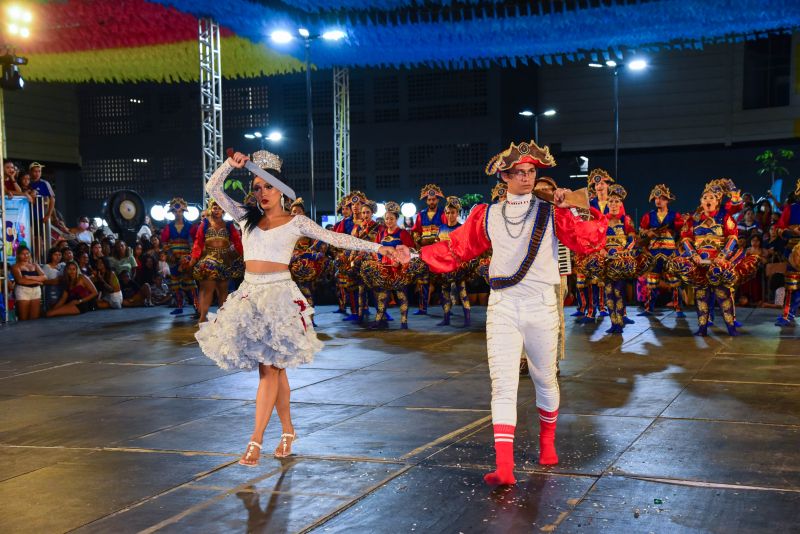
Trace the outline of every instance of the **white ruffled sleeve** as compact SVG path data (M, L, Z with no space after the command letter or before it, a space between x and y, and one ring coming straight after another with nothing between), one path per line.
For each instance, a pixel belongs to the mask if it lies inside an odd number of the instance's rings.
M206 184L206 191L220 206L223 210L229 214L237 221L241 220L246 214L245 208L239 203L229 197L224 191L224 183L226 178L234 168L227 159L212 175Z
M377 253L381 246L380 244L360 239L354 236L346 234L329 231L322 228L306 216L298 215L295 218L297 227L302 235L309 238L321 241L338 248L348 250Z

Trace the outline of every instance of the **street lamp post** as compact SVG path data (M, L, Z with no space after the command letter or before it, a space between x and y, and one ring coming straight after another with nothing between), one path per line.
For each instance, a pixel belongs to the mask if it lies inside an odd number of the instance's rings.
M614 178L619 180L619 173L618 169L620 136L619 117L620 104L619 89L619 76L621 67L626 66L631 70L636 71L645 69L648 65L646 61L642 59L635 59L627 63L618 63L612 60L605 61L605 65L598 63L590 63L588 67L597 68L602 68L604 67L612 69L613 75L613 96L614 102L613 106L614 122Z
M534 141L539 142L539 116L542 115L548 117L556 115L557 111L554 109L549 109L541 113L537 113L531 110L524 110L518 113L520 116L527 117L533 117L534 123Z
M310 174L310 184L311 202L310 211L311 219L316 221L315 177L314 166L314 131L312 107L311 62L311 42L320 38L329 41L339 41L347 35L341 30L329 30L321 34L312 34L307 28L298 28L297 33L303 40L304 46L306 81L307 117L307 125L309 146ZM285 44L293 40L294 34L284 30L277 30L270 35L274 42L281 44Z
M308 134L310 167L311 219L316 222L315 176L314 169L314 131L312 107L312 92L310 64L311 39L306 31L306 35L303 35L304 39L305 51L306 90L307 108L307 126Z

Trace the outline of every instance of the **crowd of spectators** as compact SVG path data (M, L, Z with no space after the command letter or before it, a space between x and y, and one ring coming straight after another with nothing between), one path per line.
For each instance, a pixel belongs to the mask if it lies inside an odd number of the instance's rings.
M735 300L739 306L783 307L783 295L784 275L787 267L785 251L787 240L783 231L777 226L785 203L778 203L768 191L768 193L756 201L751 193L742 194L742 209L734 217L738 228L739 246L745 248L746 253L756 255L761 259L757 276L738 287Z
M47 262L40 264L33 263L29 248L22 246L17 250L17 260L11 271L14 283L13 300L18 320L38 319L43 314L49 317L80 314L93 310L99 310L170 305L174 299L167 286L169 271L164 252L160 250L160 239L155 235L149 238L143 234L131 247L122 240L96 231L96 237L102 238L88 243L76 240L60 240L47 251Z

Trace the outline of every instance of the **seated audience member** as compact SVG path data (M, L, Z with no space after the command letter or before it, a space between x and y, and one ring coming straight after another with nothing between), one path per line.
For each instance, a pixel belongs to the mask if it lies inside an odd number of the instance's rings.
M99 241L93 241L90 246L89 259L89 264L92 269L96 269L96 265L99 259L103 257L102 246Z
M161 243L159 235L152 235L149 240L151 245L149 249L147 251L157 259L159 258L161 251L162 253L161 247Z
M170 270L169 265L167 261L167 254L163 251L159 253L157 271L161 274L165 281L169 280L170 274Z
M93 242L94 237L90 229L91 222L87 216L82 216L78 221L78 226L69 230L74 233L78 242L85 243L89 244Z
M151 300L151 289L149 284L138 285L131 277L129 271L125 270L120 273L119 279L123 297L123 307L129 307L152 306Z
M61 297L63 290L61 279L64 265L62 262L62 255L61 251L55 248L49 248L47 255L47 262L41 266L43 272L47 278L44 283L45 299L45 305L46 309L52 308Z
M89 278L80 273L77 263L72 262L65 265L63 279L63 284L64 292L59 301L55 304L53 308L47 311L47 317L54 317L72 315L78 315L90 311L93 307L98 294L97 290Z
M101 244L101 255L104 257L109 257L111 256L113 241L112 237L107 236L102 238L100 242Z
M766 301L762 302L762 307L769 308L784 309L785 289L785 275L782 273L773 273L768 280L768 285L772 302Z
M157 273L153 278L153 283L151 286L151 302L155 305L168 305L172 299L172 294L169 289L162 276Z
M118 240L113 247L113 253L108 258L113 271L117 274L118 278L121 275L122 271L127 270L132 273L135 272L136 266L136 261L133 256L133 251L127 246L123 240Z
M74 253L72 249L68 246L64 246L61 250L62 254L62 262L65 264L70 262L75 261Z
M90 262L88 253L84 252L78 253L77 260L81 273L91 278L94 274L95 270L92 266Z
M136 271L142 266L143 252L143 248L142 243L136 242L132 248L133 250L133 256L136 263Z
M754 209L746 209L737 226L738 230L739 238L745 238L754 233L762 233L761 225L756 221Z
M95 276L92 279L99 292L97 304L97 309L122 309L123 296L118 278L112 269L108 258L100 258Z
M142 255L142 265L137 268L134 279L140 286L146 284L152 285L154 282L154 277L158 274L156 261L151 255Z
M21 246L17 249L16 262L10 269L15 281L14 294L17 317L20 321L39 319L41 311L41 289L47 278L41 268L32 261L30 250L25 246Z

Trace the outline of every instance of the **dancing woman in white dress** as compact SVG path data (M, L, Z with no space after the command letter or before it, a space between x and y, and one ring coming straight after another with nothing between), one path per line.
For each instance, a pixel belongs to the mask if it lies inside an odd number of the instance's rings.
M239 464L250 466L258 465L264 432L275 407L282 425L282 435L274 454L278 457L289 456L296 435L290 416L290 389L285 369L310 362L322 346L315 333L311 319L313 311L290 275L289 264L296 241L303 236L325 242L338 248L384 254L394 257L395 249L323 229L303 215L292 216L285 209L285 198L281 191L292 191L282 182L280 157L265 151L253 153L253 163L265 171L269 180L256 175L251 186L256 205L243 205L228 197L223 186L226 176L235 168L243 168L249 157L237 152L219 167L207 183L207 193L243 227L242 238L245 278L240 288L230 295L217 314L209 314L209 322L201 323L195 336L203 353L224 369L258 369L260 378L256 398L255 428Z

